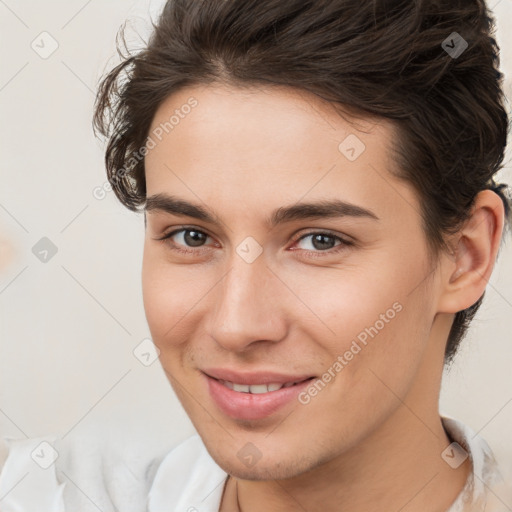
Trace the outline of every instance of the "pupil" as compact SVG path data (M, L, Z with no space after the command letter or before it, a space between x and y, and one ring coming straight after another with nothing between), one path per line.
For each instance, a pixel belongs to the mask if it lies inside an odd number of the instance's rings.
M184 237L187 244L191 246L200 246L204 241L204 234L193 230L187 230Z
M327 235L319 234L313 237L313 246L317 249L328 249L333 247L332 243L326 243L325 242L326 239L330 239L333 243L333 237Z

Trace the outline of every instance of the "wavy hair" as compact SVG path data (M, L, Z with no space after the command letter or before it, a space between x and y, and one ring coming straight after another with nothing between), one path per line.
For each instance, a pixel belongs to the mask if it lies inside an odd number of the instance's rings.
M102 78L97 94L93 122L94 131L108 139L105 161L108 178L118 199L133 212L145 204L146 194L144 161L139 152L145 146L152 120L160 104L171 94L190 85L224 83L240 87L258 85L284 85L311 92L321 98L365 116L375 116L391 120L399 135L392 150L397 164L396 175L412 185L420 198L422 219L427 241L433 255L446 248L446 235L457 232L470 215L476 194L485 189L493 189L502 198L510 227L511 198L507 186L493 181L503 162L509 122L504 105L498 46L494 37L494 20L483 0L169 0L165 5L144 49L130 54L122 31L125 53L117 46L123 61ZM445 362L451 361L483 299L483 294L474 305L456 314L446 345Z

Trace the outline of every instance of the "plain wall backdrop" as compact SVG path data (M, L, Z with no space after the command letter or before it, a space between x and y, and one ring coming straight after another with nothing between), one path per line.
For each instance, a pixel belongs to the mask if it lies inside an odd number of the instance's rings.
M148 37L150 14L155 21L164 1L89 0L57 1L0 0L0 170L0 435L36 437L52 433L66 437L84 433L106 434L129 447L151 451L173 446L195 432L171 388L158 361L146 367L132 352L150 334L144 314L141 287L141 270L144 229L143 217L124 209L110 191L101 196L98 190L107 182L103 162L103 143L94 137L91 122L94 97L99 78L118 62L114 41L119 28L128 19L133 48L143 45L137 34ZM440 411L465 422L488 441L503 465L512 466L510 434L512 425L512 241L509 235L501 251L481 309L453 367L444 377ZM489 4L495 12L507 98L512 98L512 34L510 30L511 0L494 0ZM510 143L501 180L512 184Z

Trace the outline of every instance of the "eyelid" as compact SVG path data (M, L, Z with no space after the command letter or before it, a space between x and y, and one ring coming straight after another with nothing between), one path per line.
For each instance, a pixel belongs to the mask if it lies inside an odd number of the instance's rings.
M157 240L162 240L168 238L173 235L185 230L196 231L204 234L211 238L213 238L205 228L192 225L181 225L179 226L173 226L173 228L168 231L164 232L164 234L160 237L154 239Z
M318 259L327 258L340 255L348 250L353 249L356 245L355 241L346 238L329 230L314 229L309 232L303 233L294 240L294 245L309 236L318 235L325 235L337 239L341 242L326 250L312 250L296 248L293 247L289 249L293 251L298 251L303 254L302 258L309 259Z
M298 241L308 236L316 234L321 234L331 236L339 239L346 244L355 244L355 240L348 235L342 234L328 229L316 228L303 228L307 230L307 231L302 230L292 236L294 241Z
M298 232L292 235L292 240L297 241L301 239L306 236L314 234L327 234L334 237L337 237L346 243L355 243L355 240L351 237L347 235L338 233L334 231L330 230L326 228L303 228ZM175 227L161 237L155 240L161 240L169 237L181 231L186 230L192 230L200 232L212 238L213 238L206 229L191 225L184 225ZM310 230L305 232L304 230Z
M165 242L175 235L181 232L186 231L195 231L201 233L205 235L209 238L215 238L207 232L204 228L199 228L195 226L187 225L183 225L181 226L176 226L172 229L165 233L160 237L154 238L155 240ZM200 247L182 249L175 247L172 248L178 251L182 250L184 252L195 252L204 250L208 246L198 246Z

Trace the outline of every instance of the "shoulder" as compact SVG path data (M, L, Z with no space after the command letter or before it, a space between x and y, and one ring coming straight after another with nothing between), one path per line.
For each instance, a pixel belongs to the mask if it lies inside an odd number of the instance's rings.
M170 451L161 463L155 476L148 500L148 512L163 512L171 504L178 510L192 510L204 512L214 512L218 511L225 481L228 475L224 470L217 465L208 452L199 435L195 434Z
M108 438L102 438L92 434L61 439L54 435L33 438L19 439L6 437L0 438L0 450L3 460L0 472L0 509L4 512L28 512L34 510L44 510L50 512L62 512L74 510L85 512L101 510L107 512L121 510L128 512L140 512L146 510L147 495L159 464L166 454L155 455L146 454L129 449L121 449L119 444L110 443Z
M465 486L448 512L469 512L485 510L487 512L500 512L508 508L502 508L506 505L512 505L512 489L510 479L510 471L504 467L500 467L493 452L488 443L468 426L456 419L442 416L443 425L453 442L442 454L443 458L450 464L462 463L465 458L469 457L472 464L472 469Z

